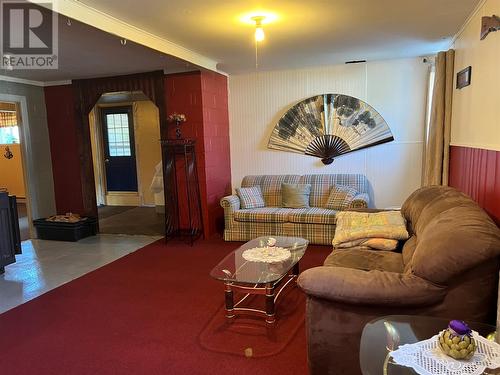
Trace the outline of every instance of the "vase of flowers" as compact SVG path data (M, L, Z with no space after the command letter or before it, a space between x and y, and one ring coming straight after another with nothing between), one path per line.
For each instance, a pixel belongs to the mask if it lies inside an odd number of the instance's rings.
M171 114L168 117L169 122L171 122L175 123L176 127L176 131L175 129L176 134L176 138L179 139L181 138L181 132L180 125L185 122L186 122L186 118L185 114L179 114L175 112Z

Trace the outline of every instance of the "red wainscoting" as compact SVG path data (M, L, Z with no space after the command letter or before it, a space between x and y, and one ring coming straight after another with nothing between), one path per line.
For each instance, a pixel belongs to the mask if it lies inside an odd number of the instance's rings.
M81 166L79 160L75 124L74 99L72 85L65 85L61 86L44 87L50 143L55 195L57 213L62 214L69 212L84 214L82 187L80 171Z
M500 152L496 151L458 146L450 146L450 162L449 185L458 189L471 196L480 206L484 208L497 224L500 225Z

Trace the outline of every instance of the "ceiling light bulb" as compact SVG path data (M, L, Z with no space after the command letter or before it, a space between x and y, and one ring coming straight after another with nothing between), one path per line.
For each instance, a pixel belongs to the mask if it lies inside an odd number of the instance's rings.
M265 34L263 29L262 26L257 26L255 32L255 38L256 42L260 42L264 40L265 38Z

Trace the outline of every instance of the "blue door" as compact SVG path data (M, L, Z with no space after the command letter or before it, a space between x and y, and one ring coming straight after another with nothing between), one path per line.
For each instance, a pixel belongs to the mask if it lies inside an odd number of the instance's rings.
M129 107L115 107L102 109L102 120L106 183L107 191L126 192L137 192L138 188L136 162L134 132L132 109L129 105Z

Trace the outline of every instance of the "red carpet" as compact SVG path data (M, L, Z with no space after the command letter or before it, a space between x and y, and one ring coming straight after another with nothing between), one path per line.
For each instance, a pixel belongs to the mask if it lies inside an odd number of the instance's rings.
M240 314L229 323L225 317L225 310L223 306L213 314L213 318L203 331L200 337L200 344L206 349L218 352L235 354L247 357L264 357L276 355L288 345L295 336L299 328L303 327L304 319L304 312L305 296L300 289L289 285L283 291L278 298L276 306L276 320L274 325L268 325L262 317ZM245 301L246 306L265 310L264 296L252 296ZM235 295L235 300L239 299L239 295Z
M210 278L209 271L226 254L240 245L215 240L199 242L193 247L182 244L165 245L163 241L155 243L43 295L0 316L0 373L9 375L22 374L39 375L52 374L77 375L140 374L307 374L305 331L300 316L294 321L299 321L295 334L263 338L265 346L262 357L258 357L258 339L230 334L228 345L255 346L253 358L214 351L223 348L210 331L217 313L222 313L223 292L221 283ZM330 247L310 246L301 264L302 269L320 264L330 251ZM299 307L303 318L304 305L302 301ZM293 330L293 321L289 325Z

